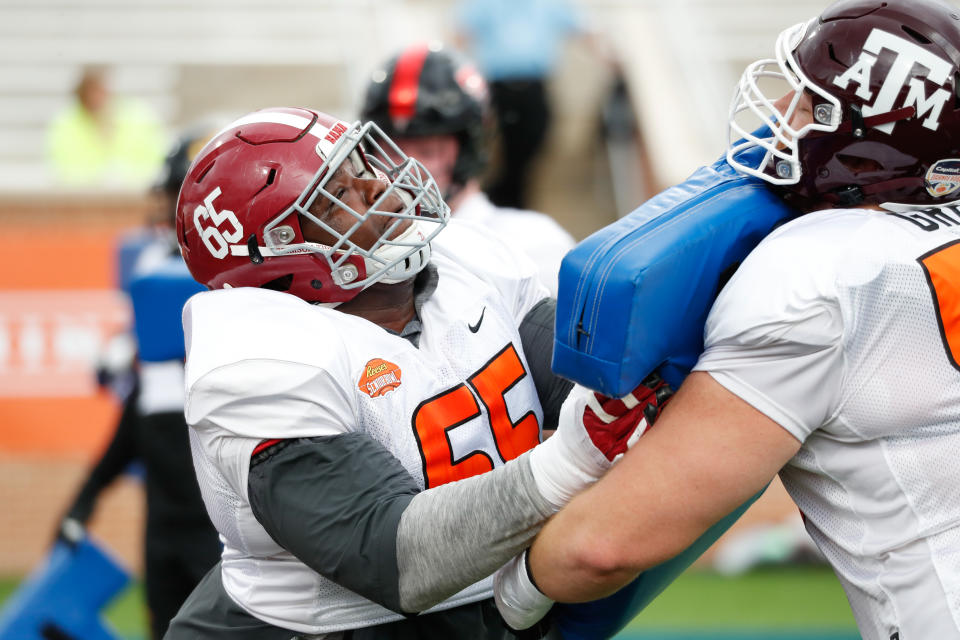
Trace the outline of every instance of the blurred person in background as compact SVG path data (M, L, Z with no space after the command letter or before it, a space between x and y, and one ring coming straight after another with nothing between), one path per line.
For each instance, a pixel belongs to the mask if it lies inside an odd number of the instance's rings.
M48 126L47 137L48 159L55 178L61 184L73 187L113 187L141 189L156 175L163 163L165 140L161 123L146 105L134 99L115 95L111 90L107 69L98 65L84 69L74 90L72 102L55 116Z
M412 45L388 60L373 73L362 105L361 120L375 122L408 155L421 161L434 178L456 219L478 225L523 250L538 266L541 281L555 297L557 292L557 274L563 257L575 243L571 235L548 215L531 211L495 206L481 189L480 176L486 170L492 123L487 85L481 74L463 56L439 43Z
M126 334L113 341L97 374L101 385L111 388L123 401L122 411L112 438L100 459L96 462L58 526L57 538L72 545L86 535L86 527L102 491L135 462L142 463L146 497L146 522L144 544L144 583L151 638L158 639L165 634L169 621L201 578L219 559L221 544L203 505L194 471L183 411L183 358L156 362L137 361L135 340ZM156 203L145 231L150 240L140 251L130 279L143 278L172 260L182 264L174 232L175 201L190 161L214 132L208 125L199 125L183 134L170 151L150 195ZM155 336L157 340L182 342L177 324L169 336ZM145 312L135 302L134 315ZM173 314L179 321L179 308ZM150 345L140 345L141 351Z
M499 135L498 140L499 154L494 163L495 172L486 188L489 197L497 206L526 208L533 163L547 136L551 120L551 108L547 83L556 66L564 41L571 36L587 36L588 41L599 46L586 27L582 17L567 0L461 0L455 14L457 44L475 60L489 85Z

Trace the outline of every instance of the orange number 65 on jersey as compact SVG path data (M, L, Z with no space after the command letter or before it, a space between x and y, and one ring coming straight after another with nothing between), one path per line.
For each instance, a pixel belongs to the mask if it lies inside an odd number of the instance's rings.
M917 259L923 268L932 293L942 339L952 365L960 371L960 240L939 247Z
M504 394L527 374L513 345L509 344L468 379L466 384L460 384L422 403L414 412L412 420L414 432L422 453L425 486L429 488L489 471L495 466L486 452L473 451L455 460L449 437L449 431L479 416L481 402L487 410L494 442L502 461L511 460L539 443L539 424L533 412L528 412L516 422L512 421L508 413Z

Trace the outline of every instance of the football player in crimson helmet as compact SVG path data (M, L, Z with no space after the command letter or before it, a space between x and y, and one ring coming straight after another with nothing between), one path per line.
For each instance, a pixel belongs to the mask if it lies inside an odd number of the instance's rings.
M375 283L393 284L409 280L429 262L431 240L445 226L450 213L429 173L415 160L407 158L374 123L353 125L308 109L276 108L257 111L230 124L208 143L193 162L180 191L177 215L177 238L192 276L212 289L246 286L266 287L290 293L307 301L338 304L349 301Z
M665 400L662 383L642 388L642 397L601 407L592 392L584 392L562 422L559 408L573 385L549 370L555 305L529 259L476 227L452 221L435 182L417 160L408 158L372 123L351 125L309 109L275 108L254 112L227 126L202 149L187 172L177 203L176 235L191 275L211 289L192 296L183 307L185 414L198 482L209 516L225 542L221 563L207 575L171 622L166 638L291 638L291 634L378 637L507 639L515 637L493 604L491 574L520 549L539 525L575 492L603 473ZM533 456L544 429L556 429L555 435ZM520 509L519 517L500 517L506 507Z
M177 235L192 275L211 288L188 299L182 312L186 349L184 409L196 471L207 512L225 542L221 562L204 578L170 624L167 638L289 639L291 634L391 638L506 640L516 637L493 603L491 574L519 551L542 523L575 493L604 473L656 415L670 394L662 380L650 380L625 400L601 399L584 388L563 402L573 385L549 371L555 305L529 259L471 225L452 222L434 181L417 161L405 157L374 124L350 125L311 110L280 108L257 111L229 125L198 154L180 191ZM539 447L543 428L557 431Z
M728 159L737 169L785 189L789 199L809 208L824 205L851 206L865 204L945 205L960 199L956 177L960 171L960 144L957 72L960 57L954 43L937 35L952 30L957 9L944 2L924 2L922 6L907 2L880 3L869 0L849 1L833 5L819 17L784 30L776 41L775 59L759 60L745 70L731 106ZM765 94L761 83L774 77L786 81L792 91L778 102ZM766 128L756 133L745 127L741 114L751 114ZM753 164L742 162L742 152L758 147L766 151Z

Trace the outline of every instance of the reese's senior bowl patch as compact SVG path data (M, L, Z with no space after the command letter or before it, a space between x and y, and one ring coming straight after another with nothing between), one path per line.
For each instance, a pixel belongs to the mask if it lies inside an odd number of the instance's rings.
M941 197L952 193L960 189L960 159L944 159L933 164L927 172L925 178L925 185L929 194L935 197Z
M395 364L380 358L374 358L367 362L358 383L358 388L372 398L381 396L395 389L401 385L401 368Z

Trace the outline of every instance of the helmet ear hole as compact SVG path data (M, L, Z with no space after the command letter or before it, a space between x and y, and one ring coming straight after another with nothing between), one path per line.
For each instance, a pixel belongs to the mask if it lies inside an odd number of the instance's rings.
M289 290L293 281L293 274L288 274L265 283L261 285L261 288L268 289L276 291L285 292Z
M907 25L902 25L901 27L904 32L910 36L919 43L923 45L930 45L932 41L925 36L914 29Z
M183 223L179 225L177 225L178 229L178 240L182 248L183 247L188 247L188 241L186 231L186 227Z

